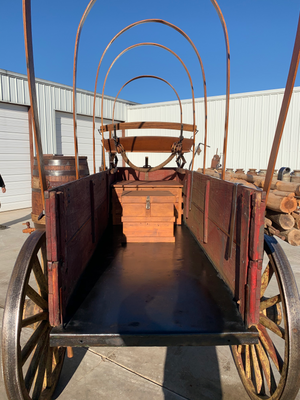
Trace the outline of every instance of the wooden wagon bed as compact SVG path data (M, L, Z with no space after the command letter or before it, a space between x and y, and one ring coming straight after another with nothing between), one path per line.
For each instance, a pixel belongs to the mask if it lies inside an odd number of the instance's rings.
M50 286L49 295L50 322L53 327L50 338L51 346L102 345L194 345L252 343L258 341L256 328L248 328L258 318L262 249L261 240L264 203L260 192L199 174L168 168L151 173L138 173L128 168L120 168L116 174L102 172L56 188L46 193L46 217L48 268ZM167 197L174 199L173 207L175 215L179 207L183 225L173 216L175 237L172 243L130 243L122 233L122 225L113 225L114 201L128 193L129 187L135 198L138 191L142 198L151 198L151 189L156 196L160 194L159 189L166 190ZM151 217L151 210L145 210L145 225Z
M70 345L75 346L156 346L179 345L223 345L255 342L258 334L256 329L246 330L231 293L189 231L185 226L176 226L176 243L125 243L121 227L115 227L105 234L105 242L99 246L70 302L73 308L68 310L72 317L64 327L53 328L50 338L52 346Z

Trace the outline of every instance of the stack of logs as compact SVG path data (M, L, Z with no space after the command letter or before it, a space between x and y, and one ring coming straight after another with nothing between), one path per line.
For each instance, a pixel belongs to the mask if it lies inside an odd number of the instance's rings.
M265 226L267 233L277 236L283 240L295 246L300 245L300 183L288 182L278 180L274 177L271 184L271 189L268 198L266 207ZM237 183L243 184L243 185L262 190L265 178L264 176L260 176L235 172L237 173L226 172L225 176L225 180ZM219 171L211 169L206 169L205 174L219 178L221 178L221 174Z

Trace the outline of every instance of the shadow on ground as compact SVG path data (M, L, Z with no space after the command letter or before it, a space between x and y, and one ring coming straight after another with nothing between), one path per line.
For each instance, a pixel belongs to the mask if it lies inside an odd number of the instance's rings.
M6 221L1 223L7 227L9 227L18 223L27 221L31 221L31 214L29 214L27 215L14 220L6 222Z
M180 395L184 398L191 400L218 400L222 399L222 392L219 366L215 347L169 347L167 351L164 370L163 392L166 400L171 400L170 390Z
M81 348L74 347L73 350L73 358L68 358L66 354L63 366L59 381L55 391L52 398L54 400L58 398L64 390L70 381L72 377L75 373L85 355L88 350L87 348L79 347Z

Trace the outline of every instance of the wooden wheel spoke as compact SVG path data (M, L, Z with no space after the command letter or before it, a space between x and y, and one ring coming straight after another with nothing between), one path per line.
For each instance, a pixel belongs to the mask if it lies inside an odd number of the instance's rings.
M274 377L272 371L269 359L260 341L259 342L256 346L257 354L264 373L264 376L268 387L271 394L276 390L276 385Z
M53 367L54 349L51 347L49 347L48 351L48 355L46 367L46 387L51 387L53 378L52 377Z
M61 357L61 351L62 349L57 347L57 348L54 349L53 355L54 355L53 359L53 363L56 365L58 364Z
M25 386L28 392L30 392L31 387L36 374L39 363L43 352L45 351L45 347L47 343L47 334L46 331L39 341L36 347L36 349L32 358L25 377Z
M259 324L258 323L257 328L259 332L259 337L264 348L273 362L278 371L281 372L282 370L283 365L283 361L281 357L273 343L266 329L263 325Z
M255 345L251 345L251 355L252 363L254 371L255 378L256 390L258 394L261 392L263 381L263 379L257 356L256 352Z
M251 370L250 353L250 349L249 345L246 345L245 348L245 370L246 376L250 381L251 379Z
M35 277L41 293L41 295L44 299L47 298L47 293L48 291L47 284L44 273L43 273L41 265L39 260L37 256L35 255L32 260L32 267L34 274Z
M42 355L39 362L38 371L32 396L32 400L39 400L40 398L41 393L43 389L44 380L46 368L48 352L49 351L45 351ZM46 345L48 348L49 344L49 336L46 340Z
M22 367L34 349L36 345L40 339L44 334L48 328L49 326L47 321L42 321L41 323L33 333L23 348L21 352L21 361Z
M265 327L269 329L274 333L280 337L284 339L285 339L285 329L280 326L279 326L266 316L264 314L260 313L260 316L259 323Z
M270 263L270 261L267 265L261 278L261 290L260 297L262 297L264 295L265 291L268 286L269 283L273 275L273 269Z
M41 309L46 310L48 309L48 305L47 301L40 296L30 285L27 285L26 291L26 295L37 305L38 305Z
M270 298L266 299L262 301L261 300L260 307L260 311L262 311L268 308L273 306L274 305L279 303L280 301L281 303L281 298L280 294L273 296Z
M32 316L28 317L24 319L23 319L21 324L22 328L23 328L38 322L41 321L48 320L48 312L45 311Z

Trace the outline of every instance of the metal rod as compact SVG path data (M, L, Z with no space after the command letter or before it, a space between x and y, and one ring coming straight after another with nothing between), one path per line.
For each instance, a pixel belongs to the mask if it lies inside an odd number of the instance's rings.
M216 0L211 0L211 2L215 8L217 12L223 28L226 46L226 98L225 121L224 138L223 151L222 174L222 179L225 180L226 161L227 155L227 147L228 131L229 109L229 103L230 81L230 52L229 41L226 23L220 8Z
M288 111L296 77L299 63L300 55L300 15L299 17L298 24L294 47L288 76L283 99L276 129L268 165L264 186L263 190L266 192L266 203L269 193L272 179L274 172L275 167L280 144L284 127Z
M196 54L199 61L202 73L204 91L204 95L205 131L205 145L207 138L207 98L206 81L204 69L201 57L196 47L192 41L186 33L176 26L164 20L160 19L145 19L147 20L142 20L129 25L120 31L109 43L105 49L102 55L98 65L96 76L94 93L93 110L93 143L95 143L95 113L96 95L98 79L100 68L104 57L107 51L113 42L121 35L128 30L138 25L146 23L160 23L168 26L174 29L186 38L193 48ZM193 156L192 169L193 169L194 162L196 126L194 126ZM101 126L103 126L103 113L101 113ZM205 169L205 157L204 159L204 171ZM93 155L95 161L95 152Z
M132 49L137 47L144 46L153 46L161 48L168 51L176 57L180 61L188 75L190 83L192 93L193 115L193 152L193 156L194 158L195 128L196 127L195 120L195 101L193 83L189 72L186 66L180 57L173 51L167 47L163 45L157 43L147 42L142 42L144 43L139 43L128 47L116 56L107 71L104 81L103 85L101 99L102 97L101 108L101 121L102 143L102 147L104 152L104 144L103 113L104 95L107 79L111 69L115 63L123 54Z
M75 161L76 179L79 179L79 167L78 150L77 129L77 125L76 102L76 90L77 68L78 51L80 36L82 28L87 17L96 0L90 0L90 1L83 14L78 27L76 36L74 52L73 75L73 117L74 139Z
M119 95L123 89L125 87L130 83L138 79L147 78L151 78L163 81L171 87L175 93L179 102L180 110L180 122L182 125L182 104L179 96L177 92L173 86L166 80L160 77L152 75L139 75L141 76L137 76L127 81L120 89L115 98L113 105L112 120L112 124L114 124L114 119L115 105Z

